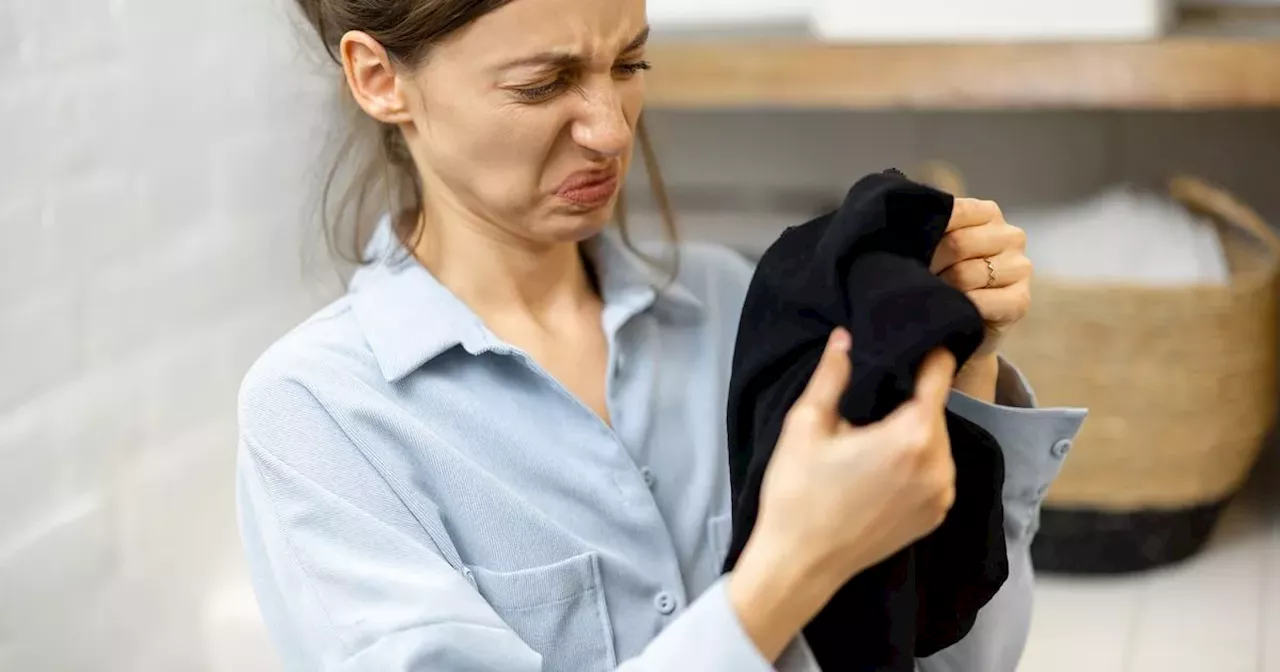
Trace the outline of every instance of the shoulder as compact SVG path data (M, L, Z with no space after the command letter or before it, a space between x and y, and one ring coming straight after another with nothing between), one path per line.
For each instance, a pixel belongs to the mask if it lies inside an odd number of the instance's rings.
M692 241L679 244L679 264L676 283L695 297L713 314L736 322L753 276L754 266L744 255L724 245L700 241Z
M344 393L355 388L362 382L381 380L376 362L355 317L350 294L346 295L325 306L270 344L252 364L242 378L237 398L237 414L242 436L250 438L282 431L298 416L310 411L330 413L332 404L341 402Z
M751 280L754 267L743 255L724 245L705 242L687 242L680 245L681 263L679 281L696 293L710 296L726 292L744 294Z

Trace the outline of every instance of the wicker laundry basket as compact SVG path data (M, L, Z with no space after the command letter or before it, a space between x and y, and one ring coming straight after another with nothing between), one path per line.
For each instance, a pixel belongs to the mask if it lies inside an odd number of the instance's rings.
M1033 278L1033 308L1007 338L1003 353L1029 377L1041 405L1087 407L1090 414L1055 481L1046 494L1032 555L1038 570L1068 573L1117 573L1142 570L1184 559L1198 551L1210 535L1223 507L1248 476L1271 428L1277 406L1277 274L1280 269L1280 239L1255 212L1228 193L1197 178L1172 178L1168 192L1179 204L1216 222L1230 268L1230 284L1162 287L1106 283L1067 282L1039 276ZM963 194L963 181L946 164L932 163L921 170L928 182Z

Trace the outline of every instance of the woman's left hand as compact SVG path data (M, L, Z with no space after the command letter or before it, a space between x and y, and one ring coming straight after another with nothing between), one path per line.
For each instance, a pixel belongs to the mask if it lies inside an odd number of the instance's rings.
M978 354L995 355L1005 333L1027 313L1031 302L1030 281L1032 274L1032 263L1026 256L1026 235L1024 231L1006 222L998 205L994 202L968 198L956 198L948 229L933 257L931 271L962 292L975 304L986 324L987 335Z

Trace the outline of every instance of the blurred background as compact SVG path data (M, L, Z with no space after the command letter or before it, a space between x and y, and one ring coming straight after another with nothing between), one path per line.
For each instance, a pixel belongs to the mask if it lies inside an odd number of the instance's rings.
M1009 355L1029 374L1043 402L1092 408L1076 446L1061 446L1062 476L1050 491L1025 494L1045 503L1037 545L1038 601L1024 671L1280 671L1280 464L1271 431L1276 411L1276 276L1280 247L1271 228L1280 223L1280 1L1187 5L1150 0L1013 3L990 0L649 0L655 32L648 118L685 238L714 240L755 255L783 229L829 207L864 173L894 166L959 192L997 200L1028 233L1038 271L1036 309L1009 345ZM314 213L327 153L338 136L337 73L316 51L285 0L2 0L0 9L0 671L258 672L278 671L245 577L234 521L235 396L241 375L267 344L342 291ZM642 170L628 187L641 221L653 221Z

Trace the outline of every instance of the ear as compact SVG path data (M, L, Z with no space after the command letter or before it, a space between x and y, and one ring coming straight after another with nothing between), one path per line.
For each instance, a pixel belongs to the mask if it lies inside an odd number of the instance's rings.
M402 91L399 78L385 49L376 39L361 31L350 31L343 36L339 49L346 79L355 100L368 115L385 124L399 124L411 121L410 111Z

